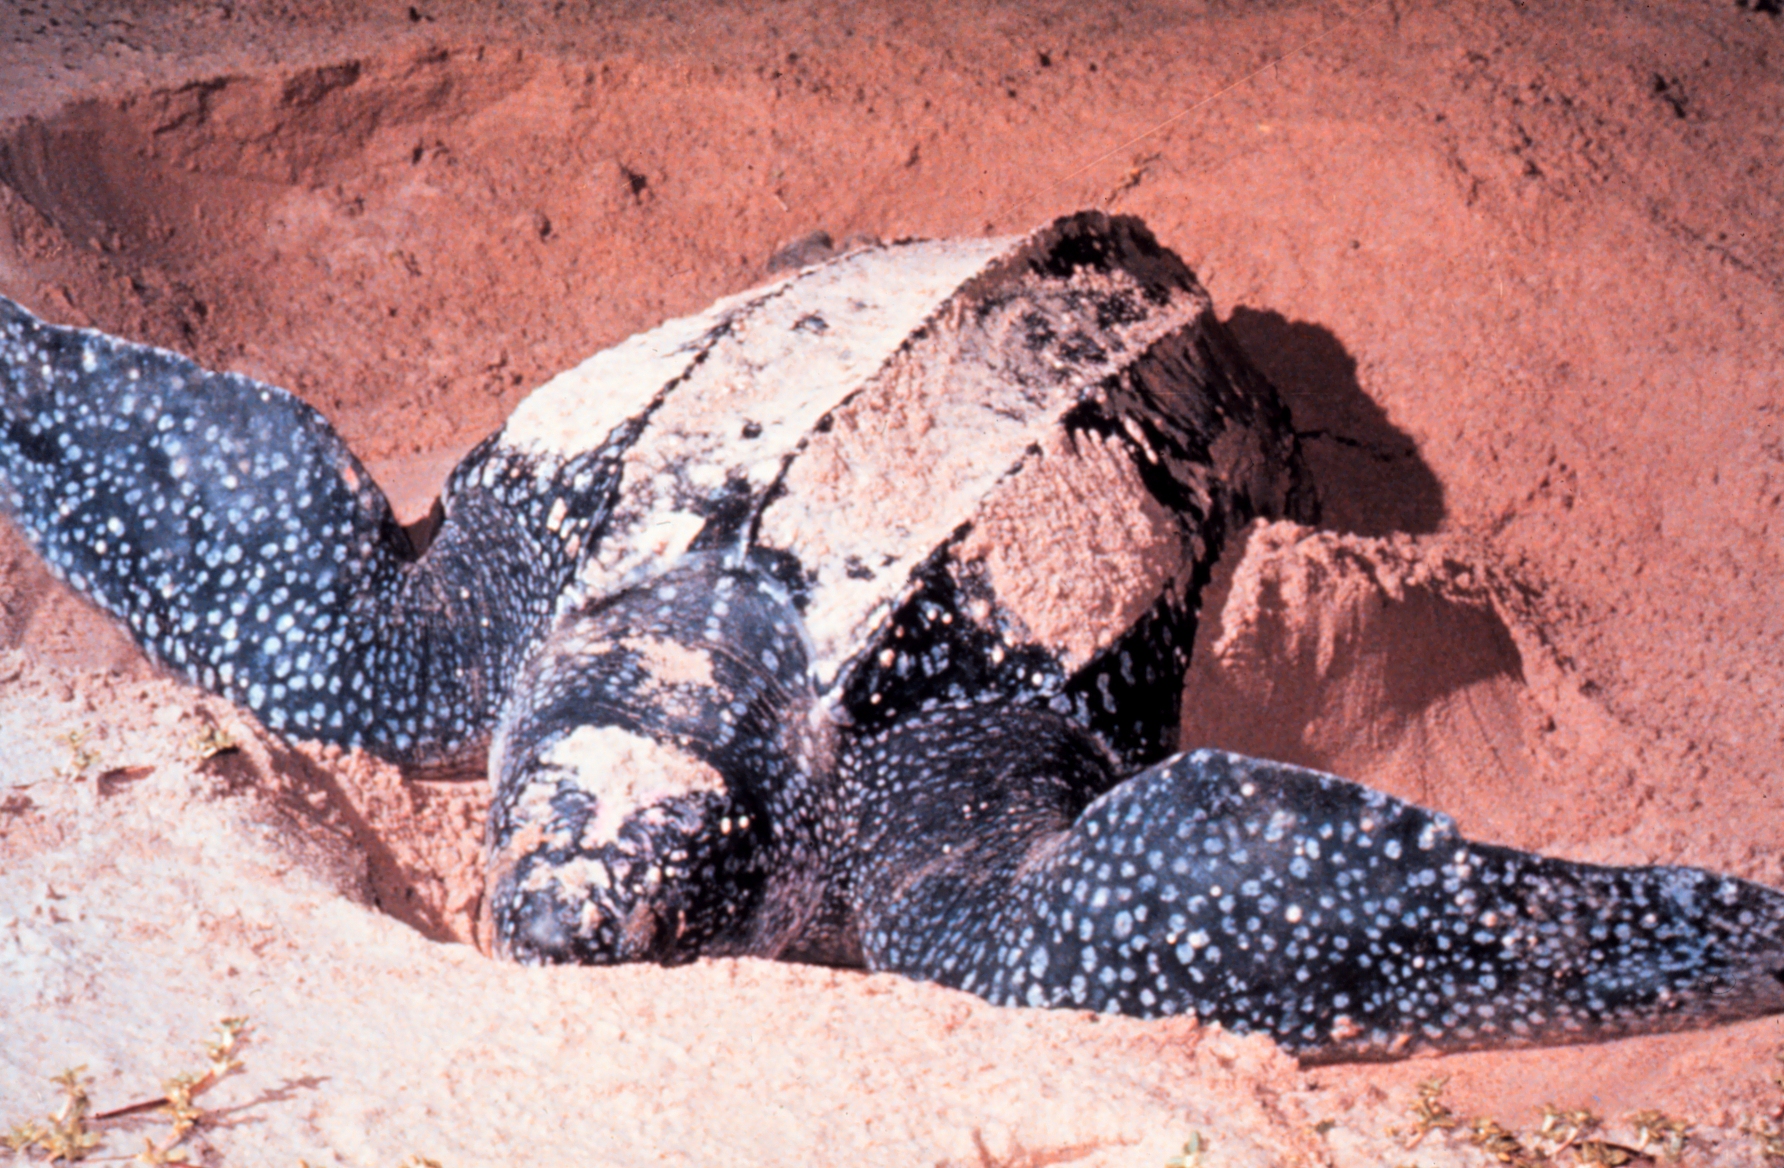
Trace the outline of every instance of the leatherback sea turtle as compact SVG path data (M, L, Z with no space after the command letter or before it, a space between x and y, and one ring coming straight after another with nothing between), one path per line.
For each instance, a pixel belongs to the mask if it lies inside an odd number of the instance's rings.
M1010 1005L1071 1007L1149 1017L1189 1012L1323 1058L1585 1039L1696 1025L1784 1009L1784 894L1692 868L1593 868L1466 841L1444 817L1335 777L1212 751L1172 754L1198 595L1226 534L1254 515L1310 516L1313 500L1285 409L1225 333L1191 272L1136 221L1083 213L1022 238L871 246L640 335L560 375L534 393L449 476L437 538L418 554L370 477L316 411L282 391L94 332L47 325L0 299L0 499L56 572L126 622L146 649L195 682L249 707L271 730L420 764L488 746L492 794L486 924L495 950L521 962L679 961L745 953L896 970Z

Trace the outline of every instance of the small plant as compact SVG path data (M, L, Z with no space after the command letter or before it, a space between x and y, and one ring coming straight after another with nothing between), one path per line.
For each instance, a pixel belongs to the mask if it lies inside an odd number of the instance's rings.
M1767 1161L1784 1161L1784 1130L1780 1130L1775 1123L1765 1120L1753 1120L1743 1126L1743 1130L1754 1138L1761 1154Z
M1180 1152L1167 1160L1165 1168L1203 1168L1204 1163L1203 1158L1206 1148L1205 1142L1199 1131L1192 1130Z
M205 729L193 736L190 747L198 762L202 763L222 754L238 751L241 747L226 731L214 725L207 725Z
M1602 1126L1602 1119L1587 1109L1562 1109L1550 1104L1544 1106L1542 1122L1539 1129L1540 1135L1557 1145L1550 1154L1556 1155L1577 1144Z
M1636 1159L1650 1159L1645 1154L1633 1148L1600 1140L1586 1140L1575 1146L1575 1154L1581 1164L1617 1168L1633 1163Z
M1481 1116L1470 1121L1469 1141L1500 1163L1517 1168L1531 1168L1545 1159L1541 1152L1526 1148L1516 1134L1491 1117Z
M65 766L56 769L58 775L75 781L82 778L89 769L98 765L102 760L99 752L87 745L90 738L89 732L84 730L71 730L63 737L69 749L69 758Z
M1682 1158L1689 1136L1691 1125L1686 1121L1670 1117L1657 1110L1642 1110L1629 1116L1628 1121L1634 1130L1637 1149L1644 1155L1652 1154L1648 1150L1657 1144L1659 1157L1670 1164Z
M14 1155L38 1150L50 1162L70 1162L82 1159L100 1143L102 1137L85 1126L92 1107L86 1090L93 1080L84 1076L86 1067L82 1065L65 1071L51 1080L62 1088L63 1104L43 1122L28 1120L13 1126L3 1141Z
M1412 1130L1405 1144L1406 1150L1413 1150L1432 1130L1447 1130L1455 1128L1460 1121L1442 1100L1442 1093L1448 1081L1447 1077L1426 1080L1417 1085L1417 1098L1412 1108L1414 1122Z
M163 1084L163 1095L95 1114L86 1090L93 1080L84 1077L85 1066L73 1068L52 1080L63 1088L64 1104L44 1121L28 1120L13 1127L2 1142L16 1155L39 1154L50 1163L79 1161L100 1146L102 1135L88 1126L150 1111L163 1111L169 1117L170 1131L161 1144L146 1136L144 1150L135 1157L137 1162L152 1165L184 1164L190 1158L180 1143L203 1121L204 1115L193 1099L244 1065L236 1054L248 1030L246 1017L223 1018L213 1039L205 1044L209 1065L201 1074L180 1073Z
M1431 1131L1465 1128L1461 1135L1497 1163L1522 1168L1551 1163L1619 1167L1643 1160L1680 1161L1688 1142L1691 1124L1653 1109L1629 1114L1625 1122L1633 1132L1632 1146L1603 1138L1604 1119L1587 1109L1544 1106L1542 1121L1535 1132L1520 1134L1490 1116L1476 1116L1464 1125L1441 1098L1447 1079L1435 1079L1419 1084L1412 1112L1415 1121L1404 1146L1410 1151ZM1778 1135L1779 1158L1784 1160L1784 1133ZM1762 1133L1750 1125L1744 1129L1758 1136ZM1402 1134L1395 1129L1389 1129L1390 1136Z
M1775 1121L1784 1113L1784 1104L1774 1109L1771 1118L1752 1118L1739 1125L1741 1130L1753 1137L1762 1156L1769 1161L1784 1161L1784 1132ZM1784 1091L1784 1072L1774 1072L1770 1080L1780 1091ZM1774 1056L1777 1061L1784 1064L1784 1050Z

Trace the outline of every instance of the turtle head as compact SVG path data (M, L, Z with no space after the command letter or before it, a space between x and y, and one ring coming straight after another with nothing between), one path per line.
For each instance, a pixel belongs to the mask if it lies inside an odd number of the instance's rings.
M489 938L497 953L526 964L608 964L640 960L670 964L691 960L745 917L761 883L760 857L766 823L740 806L714 766L676 744L618 724L585 724L551 736L518 759L491 759L501 776L490 822Z

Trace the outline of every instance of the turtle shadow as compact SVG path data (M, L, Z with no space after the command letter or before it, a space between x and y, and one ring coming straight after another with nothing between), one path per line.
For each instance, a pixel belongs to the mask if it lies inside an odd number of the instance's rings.
M1357 382L1357 363L1330 329L1310 322L1290 320L1280 313L1241 307L1233 311L1225 325L1257 368L1273 383L1290 413L1319 496L1322 528L1376 538L1396 532L1416 534L1435 532L1445 516L1445 489L1408 434L1396 427Z
M1320 501L1319 532L1253 527L1238 533L1225 550L1202 597L1202 619L1185 684L1183 741L1350 775L1407 799L1461 814L1491 833L1496 803L1530 798L1524 748L1530 728L1518 700L1529 680L1520 644L1494 596L1452 572L1450 558L1467 554L1385 537L1436 533L1446 515L1446 491L1411 436L1396 426L1358 383L1356 360L1329 328L1272 311L1240 308L1227 321L1228 330L1286 404ZM1443 786L1463 772L1470 777L1462 786Z

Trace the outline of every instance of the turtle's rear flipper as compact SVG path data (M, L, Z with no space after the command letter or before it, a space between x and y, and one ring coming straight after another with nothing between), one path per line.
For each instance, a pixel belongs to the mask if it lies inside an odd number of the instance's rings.
M1190 1013L1240 1031L1259 1031L1316 1060L1394 1057L1415 1052L1603 1039L1784 1012L1784 894L1739 880L1687 868L1608 868L1568 863L1460 839L1449 819L1329 775L1207 750L1175 757L1123 783L1063 825L1049 827L1038 808L1074 760L1070 727L1030 727L997 744L1001 775L974 748L1004 716L945 712L873 740L855 761L864 790L898 791L898 799L873 799L862 817L858 910L870 964L968 989L1000 1004L1073 1007L1145 1017Z
M545 469L546 487L516 492L513 482L541 468L483 467L454 479L461 487L430 553L417 563L379 488L319 413L289 394L241 376L211 372L176 354L83 330L48 325L0 297L0 502L56 572L129 625L145 648L195 681L254 710L270 727L296 737L365 746L391 758L425 760L449 756L485 733L507 672L537 634L607 499L610 483L593 457ZM530 506L508 505L522 493Z

